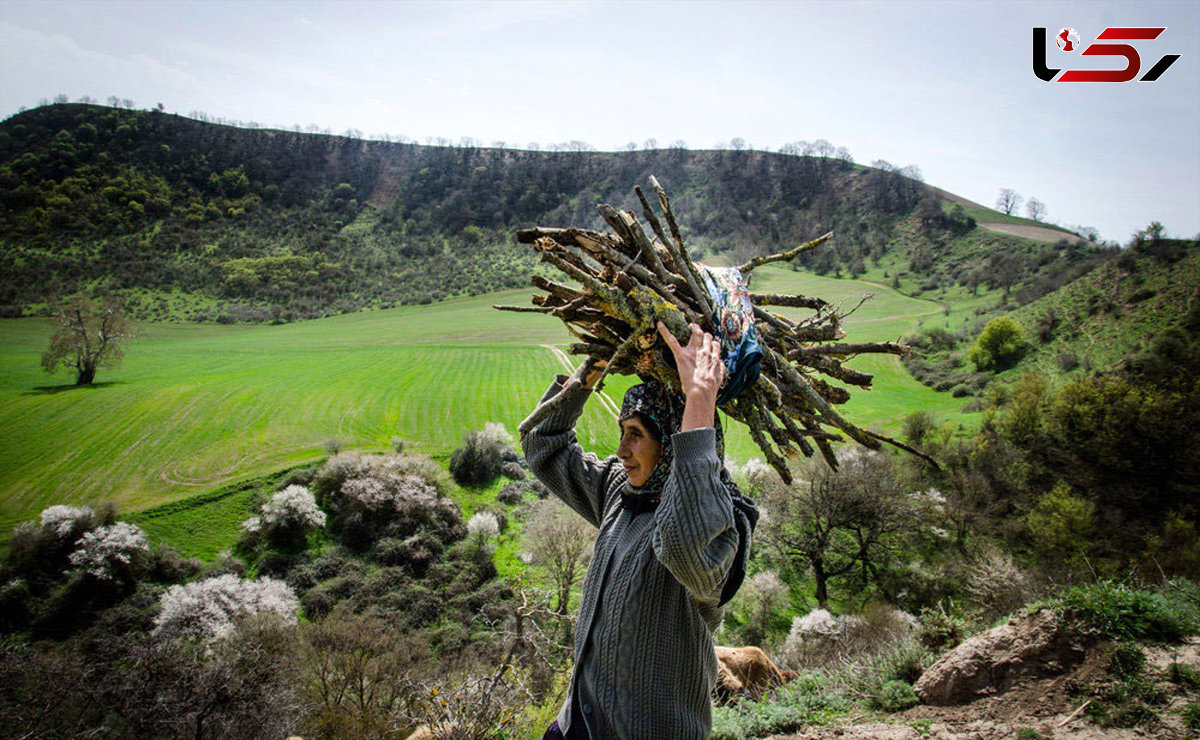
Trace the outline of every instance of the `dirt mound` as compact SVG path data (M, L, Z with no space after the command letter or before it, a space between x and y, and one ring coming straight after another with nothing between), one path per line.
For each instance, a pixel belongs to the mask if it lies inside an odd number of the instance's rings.
M856 717L840 727L808 728L795 734L776 736L767 740L915 740L919 738L936 738L940 740L1013 740L1021 730L1029 730L1043 740L1128 740L1147 738L1162 740L1186 740L1197 735L1184 727L1178 715L1182 708L1195 695L1176 692L1156 712L1160 720L1142 727L1124 728L1097 726L1084 711L1089 695L1087 687L1105 679L1111 657L1111 643L1093 645L1074 669L1053 677L1021 679L1004 692L992 694L960 706L920 706L883 718ZM1178 662L1200 670L1200 638L1193 637L1181 646L1146 647L1147 669L1151 676L1162 681L1171 662Z
M1059 675L1082 662L1087 654L1088 643L1049 609L1041 609L969 639L941 659L926 671L914 687L915 694L926 704L945 706L965 704L979 698L1007 691L1020 679Z

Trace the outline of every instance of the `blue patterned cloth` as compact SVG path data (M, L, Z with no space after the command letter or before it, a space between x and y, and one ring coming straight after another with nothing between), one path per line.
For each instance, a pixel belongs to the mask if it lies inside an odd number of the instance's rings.
M758 343L752 304L744 278L737 268L713 267L697 264L714 307L712 319L722 346L722 354L726 369L726 380L718 395L717 404L724 404L736 398L744 388L754 383L759 376L762 351Z

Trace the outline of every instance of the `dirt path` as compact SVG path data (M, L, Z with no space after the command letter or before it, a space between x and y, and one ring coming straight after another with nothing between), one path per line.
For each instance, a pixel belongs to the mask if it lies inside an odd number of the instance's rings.
M560 349L551 345L542 344L542 346L550 350L556 356L568 375L574 372L575 368L572 364L568 355ZM615 418L619 418L619 408L612 399L607 396L603 391L594 393L594 395L599 398L602 404Z
M1024 224L992 223L978 223L979 226L990 231L1018 236L1044 242L1056 242L1063 238L1076 243L1086 243L1085 239L1076 235L1053 228L1028 225Z

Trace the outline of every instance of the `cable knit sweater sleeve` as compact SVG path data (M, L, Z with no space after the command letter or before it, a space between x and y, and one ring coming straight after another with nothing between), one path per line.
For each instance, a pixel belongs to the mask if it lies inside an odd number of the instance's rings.
M596 527L600 526L606 504L605 495L613 486L615 477L624 475L622 466L615 456L601 460L593 453L585 452L577 441L574 427L592 391L577 388L566 398L561 406L529 431L521 441L523 451L532 473L548 487L550 491ZM559 393L567 379L565 375L559 375L543 397L541 403Z
M720 591L736 554L738 538L734 524L732 500L720 477L721 464L715 451L715 429L708 427L676 433L672 438L674 458L671 472L664 486L662 499L655 512L655 528L652 543L656 557L699 603L713 605L719 603Z

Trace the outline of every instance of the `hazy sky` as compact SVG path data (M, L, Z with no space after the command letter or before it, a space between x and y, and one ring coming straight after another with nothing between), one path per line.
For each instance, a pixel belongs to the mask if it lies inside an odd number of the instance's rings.
M406 136L421 142L432 136L526 145L582 140L602 150L655 138L661 147L682 139L690 148L709 148L739 136L757 149L822 138L849 149L857 161L919 166L928 182L989 206L1004 186L1045 202L1048 221L1097 227L1105 238L1125 242L1133 231L1159 219L1174 236L1200 233L1200 1L1118 3L844 2L472 2L0 2L0 117L55 95L131 98L137 104L277 126L306 125ZM1168 52L1183 55L1156 83L1045 83L1031 73L1032 29L1075 27L1085 49L1106 26L1167 26L1158 40L1136 42L1144 72ZM1051 42L1046 53L1051 68L1120 68L1122 61L1062 52Z

